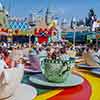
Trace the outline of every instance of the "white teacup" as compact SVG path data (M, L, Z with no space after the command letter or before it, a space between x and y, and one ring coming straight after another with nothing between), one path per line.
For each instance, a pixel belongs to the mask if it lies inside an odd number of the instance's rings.
M23 66L19 66L14 68L9 69L5 69L3 70L7 73L8 77L8 80L5 80L5 76L3 80L4 82L5 83L1 83L2 81L0 83L0 100L6 98L10 97L11 96L12 96L16 89L18 85L21 81L23 77L24 71L24 67Z

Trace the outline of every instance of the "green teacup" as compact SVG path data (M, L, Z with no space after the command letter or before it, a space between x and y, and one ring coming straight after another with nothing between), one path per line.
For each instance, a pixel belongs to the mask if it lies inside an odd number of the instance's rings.
M72 67L74 63L74 60L72 59L66 60L68 61L63 61L59 59L55 60L45 59L42 61L42 64L41 69L43 74L48 81L55 82L57 83L64 82L64 80L70 77L71 73L71 67L72 69L71 65Z

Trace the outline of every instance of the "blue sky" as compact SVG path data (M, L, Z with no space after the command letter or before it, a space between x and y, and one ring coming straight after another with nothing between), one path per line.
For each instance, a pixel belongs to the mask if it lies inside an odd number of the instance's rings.
M0 0L6 7L8 10L10 7L10 14L13 16L26 17L28 16L31 11L32 13L32 9L43 9L41 8L45 9L48 5L49 2L49 4L50 8L55 11L59 13L59 15L66 17L68 19L72 18L74 16L78 18L85 18L83 17L87 16L88 11L90 8L94 8L95 11L98 17L100 18L100 0Z

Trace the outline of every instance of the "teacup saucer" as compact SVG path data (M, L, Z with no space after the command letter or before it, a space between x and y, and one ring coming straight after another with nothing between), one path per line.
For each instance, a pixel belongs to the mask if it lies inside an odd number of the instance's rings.
M100 76L100 68L96 69L91 69L91 73L95 74Z
M35 98L37 94L37 92L35 88L25 84L20 84L17 88L13 96L7 99L4 100L31 100Z
M28 73L41 73L41 70L37 70L25 68L24 71Z
M78 64L76 65L78 68L89 69L95 69L100 68L96 66L92 66L85 64Z
M75 74L71 74L70 78L68 78L68 79L66 78L66 80L63 83L53 83L53 82L50 82L47 79L45 79L45 77L42 75L42 73L39 74L35 74L34 76L32 76L29 78L30 81L35 84L37 84L37 85L46 86L48 87L49 86L49 87L72 87L72 86L76 86L79 85L83 83L84 79L80 76ZM67 77L67 76L66 77Z

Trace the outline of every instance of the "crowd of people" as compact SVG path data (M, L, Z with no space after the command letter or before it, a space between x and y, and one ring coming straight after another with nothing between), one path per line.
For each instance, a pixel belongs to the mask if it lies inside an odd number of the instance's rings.
M0 68L12 68L16 66L17 66L18 63L20 63L24 64L27 69L29 67L37 70L40 68L41 64L41 60L45 58L52 59L59 59L66 60L70 58L70 57L74 57L74 59L76 55L77 56L83 57L84 60L86 64L94 66L99 66L100 64L100 49L98 48L93 44L85 45L81 45L83 44L76 45L76 46L73 50L73 46L70 42L66 41L62 41L64 42L51 42L47 44L48 43L43 43L41 44L37 43L31 44L31 48L29 48L29 44L27 43L22 44L18 43L10 44L12 43L1 43L0 46L0 64L3 66L0 66Z
M38 42L33 44L31 44L31 48L28 43L21 44L19 43L1 43L0 46L0 80L2 80L5 74L7 80L8 75L4 69L14 68L20 66L24 66L26 70L27 69L36 70L36 71L40 70L42 60L46 59L45 58L57 60L57 59L64 60L69 60L69 58L73 58L76 59L77 55L80 58L84 59L84 63L91 66L100 66L100 48L97 48L95 44L84 44L86 45L79 44L74 47L73 44L67 41L62 41L64 42L55 42L45 43L39 44Z
M29 48L29 44L27 43L23 44L15 43L14 44L8 43L1 43L0 48L0 59L1 57L0 61L3 60L3 62L2 63L6 62L5 63L6 66L7 64L8 68L11 68L16 66L16 62L17 63L21 62L18 60L23 60L22 63L23 61L25 65L28 61L28 63L30 62L33 67L37 65L40 67L40 58L47 57L51 59L58 59L56 58L61 56L61 55L65 56L66 54L66 49L67 51L69 47L70 49L72 45L70 44L67 45L67 42L52 42L48 44L46 43L41 44L37 43L31 45L31 48ZM2 66L5 65L3 64L2 64ZM66 57L68 57L67 55ZM36 61L36 65L35 63Z

